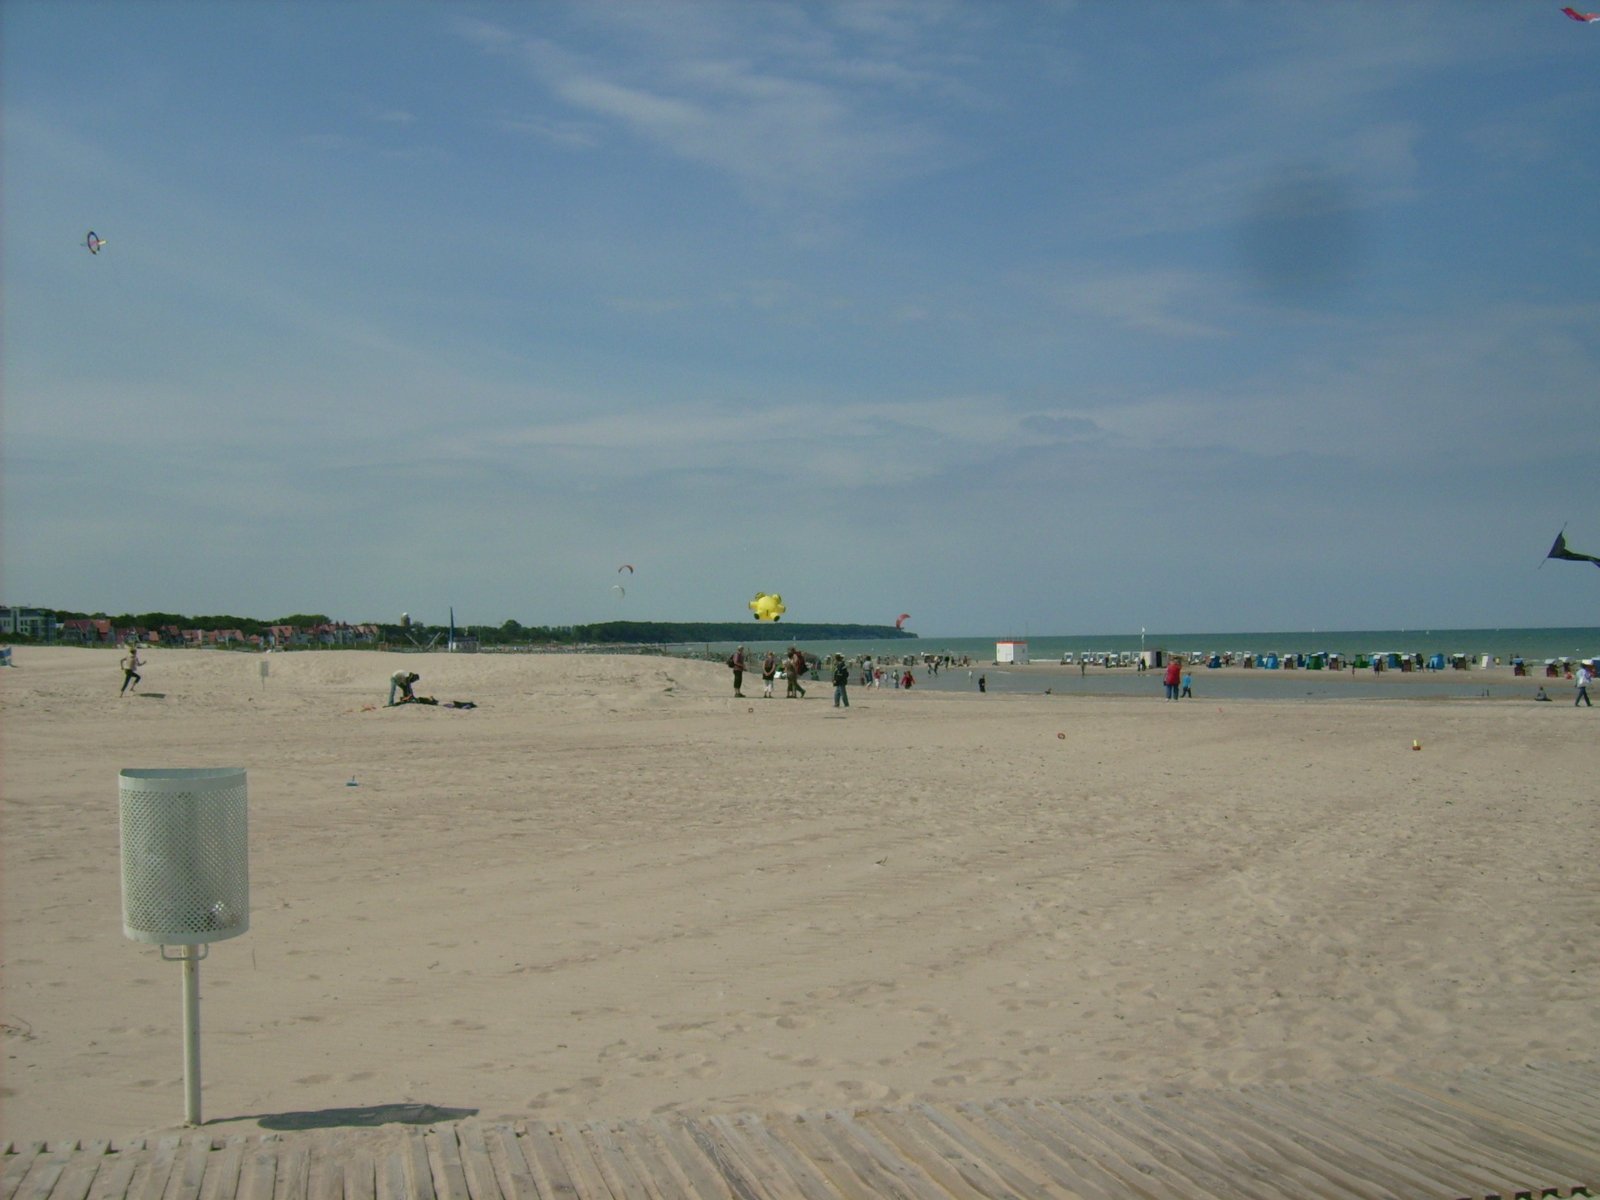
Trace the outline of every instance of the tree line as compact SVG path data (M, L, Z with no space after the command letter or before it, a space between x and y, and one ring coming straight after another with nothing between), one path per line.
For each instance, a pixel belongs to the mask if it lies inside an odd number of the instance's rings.
M916 634L887 625L836 623L804 623L611 621L560 626L526 625L512 618L499 625L465 625L455 627L456 638L476 639L480 646L549 645L635 645L754 641L880 640L892 638L916 638ZM265 634L272 626L285 626L307 631L335 623L325 614L299 613L266 620L224 614L192 616L165 612L109 614L54 610L57 622L88 619L109 621L114 628L152 630L174 627L186 630L237 630L246 637ZM392 645L425 644L448 637L450 626L420 623L350 622L376 627L381 641Z

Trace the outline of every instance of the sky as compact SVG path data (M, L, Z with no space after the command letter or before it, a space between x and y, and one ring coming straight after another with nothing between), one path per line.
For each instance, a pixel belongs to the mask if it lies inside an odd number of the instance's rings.
M74 610L382 620L547 625L610 620L739 620L756 591L782 593L790 621L890 623L903 611L922 635L1600 625L1600 576L1590 564L1541 561L1560 528L1576 550L1600 554L1600 28L1570 20L1549 0L1203 0L478 3L4 0L0 7L0 602Z

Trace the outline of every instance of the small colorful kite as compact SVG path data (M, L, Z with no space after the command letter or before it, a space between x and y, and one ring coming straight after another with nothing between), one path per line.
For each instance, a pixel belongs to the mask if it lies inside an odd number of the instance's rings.
M748 606L752 611L755 619L759 621L768 621L775 622L779 621L786 608L780 595L758 592Z
M895 623L895 628L899 630L903 629L904 623L910 619L910 613L901 613Z
M92 255L97 255L99 252L107 243L92 230L87 233L84 244Z
M1592 13L1583 13L1578 11L1571 7L1564 7L1561 11L1570 18L1575 21L1586 23L1595 23L1600 22L1600 14Z
M633 575L636 572L632 564L625 563L618 567L618 573L625 571Z
M1600 566L1600 556L1589 555L1573 551L1568 548L1565 542L1564 530L1558 534L1552 547L1546 558L1573 561L1587 561Z

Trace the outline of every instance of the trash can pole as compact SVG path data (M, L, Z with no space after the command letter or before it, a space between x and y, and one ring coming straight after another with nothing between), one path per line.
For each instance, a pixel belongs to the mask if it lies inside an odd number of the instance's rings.
M201 1094L199 961L203 955L203 946L184 946L182 986L183 1008L185 1103L185 1119L188 1124L197 1126L202 1123Z

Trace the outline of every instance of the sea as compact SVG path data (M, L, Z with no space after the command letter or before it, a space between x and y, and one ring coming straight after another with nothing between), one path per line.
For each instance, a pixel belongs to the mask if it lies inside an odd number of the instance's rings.
M1471 667L1409 674L1360 672L1355 678L1328 679L1328 673L1302 669L1210 672L1203 665L1191 668L1197 699L1350 699L1391 698L1508 699L1530 697L1540 685L1570 704L1572 684L1561 673L1561 661L1600 658L1600 626L1591 627L1262 631L1258 632L1163 632L1036 635L1005 631L983 637L920 637L913 639L802 641L756 636L742 642L755 666L769 648L781 654L791 645L818 659L841 653L850 661L866 654L885 664L910 661L917 687L941 691L975 690L980 676L988 692L1105 695L1162 695L1159 672L1140 672L1130 667L1040 671L1044 664L1059 664L1067 653L1080 662L1084 655L1159 650L1175 653L1279 655L1330 653L1349 658L1381 652L1466 658ZM1001 641L1026 641L1030 666L997 663L996 644ZM736 647L731 641L675 648L676 652L722 660ZM921 664L924 655L947 655L958 664L934 674ZM1508 665L1518 657L1529 665L1528 677L1513 678ZM1556 663L1558 676L1546 677L1546 663Z

